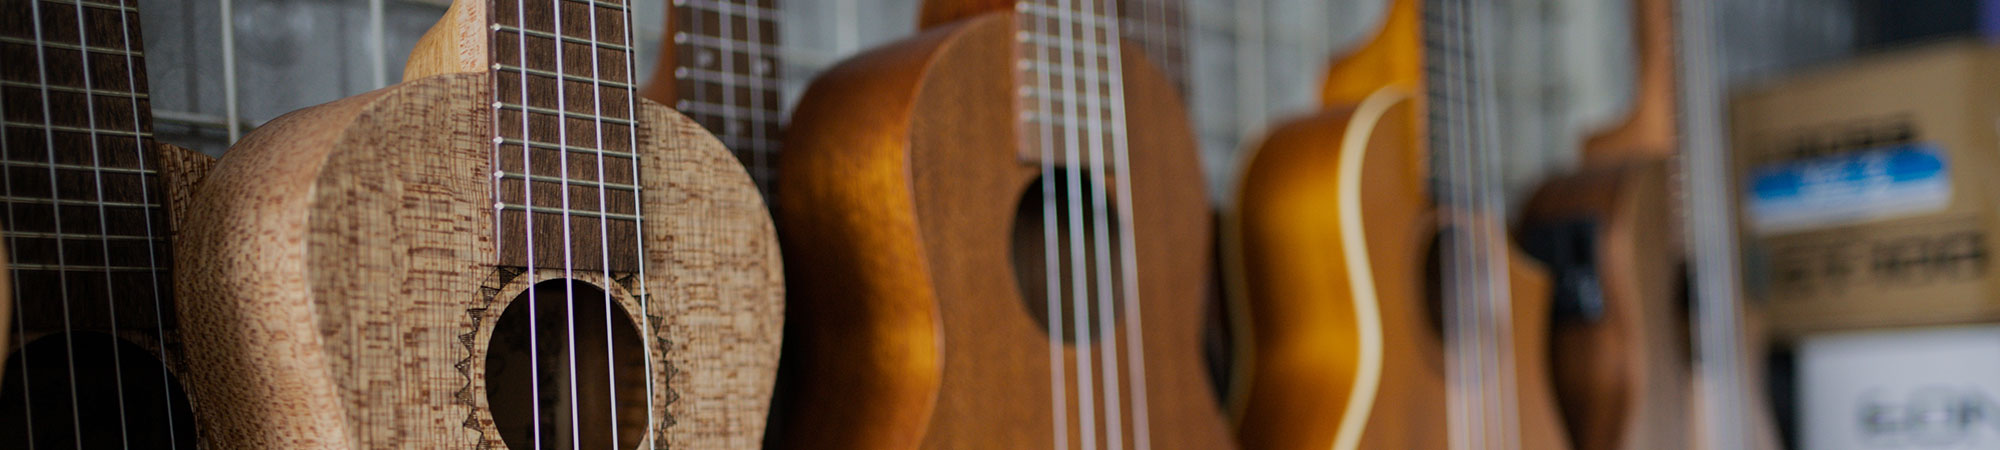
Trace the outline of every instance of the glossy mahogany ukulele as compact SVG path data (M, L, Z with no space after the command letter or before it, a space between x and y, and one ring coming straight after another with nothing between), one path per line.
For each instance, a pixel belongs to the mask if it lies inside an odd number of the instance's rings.
M1632 105L1623 121L1589 137L1582 145L1582 167L1575 173L1546 182L1529 200L1517 235L1524 248L1550 267L1556 281L1553 372L1562 409L1579 450L1688 449L1690 409L1688 327L1680 296L1679 269L1683 252L1671 163L1678 149L1671 0L1639 0L1632 2L1638 66Z
M220 446L235 448L750 448L760 440L780 333L782 289L775 237L754 185L722 145L685 117L635 95L626 4L615 0L462 0L420 41L401 84L279 117L238 143L196 191L180 254L184 315L192 363L209 370L192 379L201 423Z
M1234 297L1248 317L1249 357L1238 367L1244 378L1233 400L1237 435L1248 449L1568 449L1547 376L1547 281L1541 267L1507 245L1492 128L1491 55L1480 47L1486 2L1474 0L1397 0L1391 4L1380 35L1333 66L1323 92L1330 109L1276 128L1247 160L1235 208L1227 215L1225 239L1232 250Z
M176 273L169 244L187 187L211 161L205 155L155 142L136 2L128 0L0 0L0 119L0 232L14 284L0 294L15 303L0 313L7 320L0 346L6 353L5 381L0 383L0 448L194 448L200 443L183 382L197 366L187 364L171 286Z
M827 449L988 448L1231 448L1209 390L1199 348L1207 228L1200 177L1185 114L1171 83L1129 45L1123 45L1110 1L937 1L925 2L920 35L864 53L815 79L793 116L777 181L778 214L786 239L793 318L785 370L801 378L790 407L780 413L787 428L779 447Z

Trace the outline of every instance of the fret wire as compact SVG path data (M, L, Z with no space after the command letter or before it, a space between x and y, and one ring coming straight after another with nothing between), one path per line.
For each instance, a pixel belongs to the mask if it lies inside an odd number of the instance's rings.
M554 33L495 23L490 28L495 31L520 33L528 36L546 39L559 39L564 42L592 46L599 48L617 51L632 51L631 47L624 45L564 35L560 37Z
M704 10L754 20L776 20L778 13L775 9L752 5L743 4L725 3L713 0L674 0L673 5Z
M764 114L775 115L781 112L765 108L744 107L711 102L680 100L676 102L675 109L690 113L723 116L733 119L744 120L756 120L771 121L776 117L766 118L754 114Z
M1019 94L1026 98L1037 98L1044 97L1059 100L1075 98L1081 100L1098 100L1107 104L1111 101L1111 95L1104 93L1092 96L1082 94L1062 92L1054 88L1044 87L1034 87L1024 86L1019 89Z
M566 181L568 186L577 186L610 190L637 192L639 188L635 185L619 183L598 182L585 180L570 179ZM500 178L504 180L513 179L534 182L561 183L565 182L564 178L502 171Z
M548 78L560 78L566 81L589 83L593 82L592 78L523 67L514 65L495 63L492 70L519 74L524 71L528 74ZM602 86L628 90L635 89L635 85L611 80L597 80L596 82Z
M1112 24L1113 17L1081 10L1073 10L1061 8L1030 2L1021 2L1017 10L1024 13L1055 20L1060 24L1090 24L1103 28L1109 28Z
M677 67L674 74L677 78L721 84L731 87L742 86L761 89L776 89L780 88L780 82L773 77L758 75L730 73L712 70L686 67Z
M141 58L145 55L142 52L125 49L92 46L88 47L80 45L54 42L43 42L39 43L32 39L25 39L13 37L0 36L0 42L11 43L33 46L37 45L48 48L83 51L129 57Z
M1075 125L1079 119L1072 118L1068 115L1057 113L1033 112L1026 112L1022 114L1021 119L1030 123L1043 124L1051 124L1059 126L1066 126ZM1105 134L1113 136L1125 136L1125 131L1120 127L1111 127L1114 129L1105 131Z
M1093 56L1110 56L1109 46L1093 42L1070 42L1059 37L1035 32L1022 31L1017 33L1017 40L1027 44L1039 46L1048 49L1056 49L1064 51L1072 51Z
M149 98L149 94L99 89L92 89L55 85L45 85L41 84L8 80L0 80L0 86L18 87L39 89L45 87L51 91L111 97L121 97L139 99Z
M555 115L567 118L594 120L616 125L635 125L634 121L627 119L607 117L579 112L574 112L502 102L495 102L494 107L501 110L526 111L530 113L551 115Z
M780 49L773 45L759 42L700 34L695 34L682 31L674 33L674 43L702 47L700 48L719 49L727 48L735 50L742 50L746 54L758 56L765 56L779 53Z
M627 158L631 159L636 158L636 153L610 150L601 150L592 148L564 145L534 141L527 141L509 138L495 138L502 145L526 145L532 148L563 151L596 155L601 151L602 156Z
M122 202L49 198L39 198L4 196L0 196L0 202L27 204L46 204L58 206L97 206L120 207L151 208L162 207L158 204L131 202Z
M116 167L106 167L72 164L54 164L39 162L4 160L0 160L0 166L39 168L50 168L76 170L100 171L105 173L149 175L157 175L158 171L150 169L140 169Z
M497 204L499 210L506 211L526 211L538 214L566 214L575 217L603 219L624 220L637 222L642 221L641 216L632 214L609 213L585 211L566 210L562 208L543 207L501 202Z
M71 239L96 240L134 240L167 242L169 238L141 235L87 234L43 232L11 231L0 231L0 236L5 236L11 238Z
M65 5L90 7L105 10L112 10L135 13L138 12L138 8L131 6L117 5L97 2L70 0L40 0L46 3Z
M746 144L743 147L751 151L767 154L776 153L775 147L778 141L774 139L757 137L719 136L717 137L726 144L734 143L739 144ZM730 148L734 149L738 147L731 144Z
M1085 69L1063 65L1058 63L1036 60L1020 61L1020 70L1027 71L1032 71L1042 74L1060 75L1074 78L1078 80L1078 84L1085 84L1081 81L1085 79L1084 75L1096 76L1102 84L1103 78L1109 75L1108 71L1100 69Z
M56 125L47 125L40 123L5 121L0 124L5 126L31 128L74 133L89 133L105 135L140 138L152 138L152 132L139 132L123 130L101 129L92 129L84 127L76 127Z
M159 269L152 267L128 266L82 265L58 264L54 265L48 264L22 264L10 263L9 268L15 270L73 272L151 272Z
M566 1L576 3L584 3L596 8L607 8L623 12L627 9L626 5L619 3L608 3L596 0L563 0Z

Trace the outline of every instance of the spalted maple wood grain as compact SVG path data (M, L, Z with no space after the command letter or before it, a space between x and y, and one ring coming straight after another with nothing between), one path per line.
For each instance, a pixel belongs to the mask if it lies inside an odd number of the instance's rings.
M785 448L846 449L945 448L1045 448L1053 445L1048 335L1027 310L1012 273L1009 241L1017 203L1039 171L1037 162L1021 160L1017 151L1012 14L994 13L949 24L869 52L836 66L814 81L793 117L778 184L780 229L784 229L792 314L787 370L801 378L789 409L780 412L788 431L777 444ZM1232 448L1208 387L1199 345L1208 230L1194 149L1192 135L1172 85L1136 52L1126 51L1123 62L1143 328L1151 436L1156 448Z
M1244 171L1237 206L1225 214L1228 244L1236 253L1239 309L1248 313L1251 356L1241 370L1245 379L1234 419L1238 437L1248 449L1446 449L1445 353L1439 312L1426 287L1438 214L1431 205L1421 160L1426 157L1411 130L1415 101L1406 96L1384 109L1380 93L1361 107L1326 110L1279 126L1257 146ZM1568 448L1547 375L1548 281L1543 268L1516 252L1509 252L1521 448L1552 449Z
M191 363L205 369L188 380L203 403L197 415L213 443L224 448L443 448L504 447L485 407L483 367L492 326L510 298L533 282L562 276L559 269L527 274L494 265L488 79L478 74L447 74L413 81L285 115L245 137L193 193L178 261L185 270L178 283ZM642 337L652 344L654 438L673 448L747 448L758 442L779 338L782 294L775 239L754 188L720 145L683 118L655 104L642 103L639 132L647 276L578 277L613 293L634 324L648 323ZM641 286L651 297L643 311L636 296Z

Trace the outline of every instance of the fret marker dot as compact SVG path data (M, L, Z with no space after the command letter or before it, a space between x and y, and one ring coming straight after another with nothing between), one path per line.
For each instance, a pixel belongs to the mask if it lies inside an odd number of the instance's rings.
M687 38L686 34L682 32L675 32L672 40L676 43L684 43Z
M504 203L498 202L493 203L493 208L497 210L501 210L505 208Z
M497 145L499 144L503 144L504 143L504 139L500 137L496 137L494 138L493 139L493 143Z
M493 176L496 178L504 178L505 174L503 171L502 171L497 170L493 172Z
M686 78L687 74L687 69L684 67L677 67L674 72L674 76L678 79L679 78Z

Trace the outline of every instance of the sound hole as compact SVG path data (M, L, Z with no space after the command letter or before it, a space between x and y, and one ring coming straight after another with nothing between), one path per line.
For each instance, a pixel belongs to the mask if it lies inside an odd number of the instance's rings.
M68 334L58 333L36 339L7 357L4 382L0 382L0 448L70 448L95 449L141 448L195 448L194 419L179 381L168 372L158 353L107 334L82 332Z
M637 328L621 305L607 299L605 291L582 281L548 280L515 297L497 321L485 362L485 391L496 428L509 449L636 448L648 430L644 346ZM610 309L609 330L607 337L607 302Z
M1063 173L1059 170L1053 182L1054 201L1044 198L1044 182L1039 178L1031 182L1019 200L1011 232L1011 253L1015 278L1026 310L1052 338L1075 344L1079 336L1099 338L1113 331L1101 326L1101 314L1111 314L1114 323L1119 320L1116 309L1122 304L1123 287L1120 278L1123 264L1119 255L1118 233L1126 231L1111 227L1116 221L1115 195L1106 194L1102 240L1098 234L1099 214L1093 200L1095 184L1086 178L1074 190ZM1109 293L1112 311L1103 311L1101 296ZM1080 302L1086 323L1080 328L1076 320ZM1049 229L1054 229L1055 246L1049 247ZM1058 300L1053 307L1049 302L1052 286ZM1051 317L1059 322L1051 326Z

